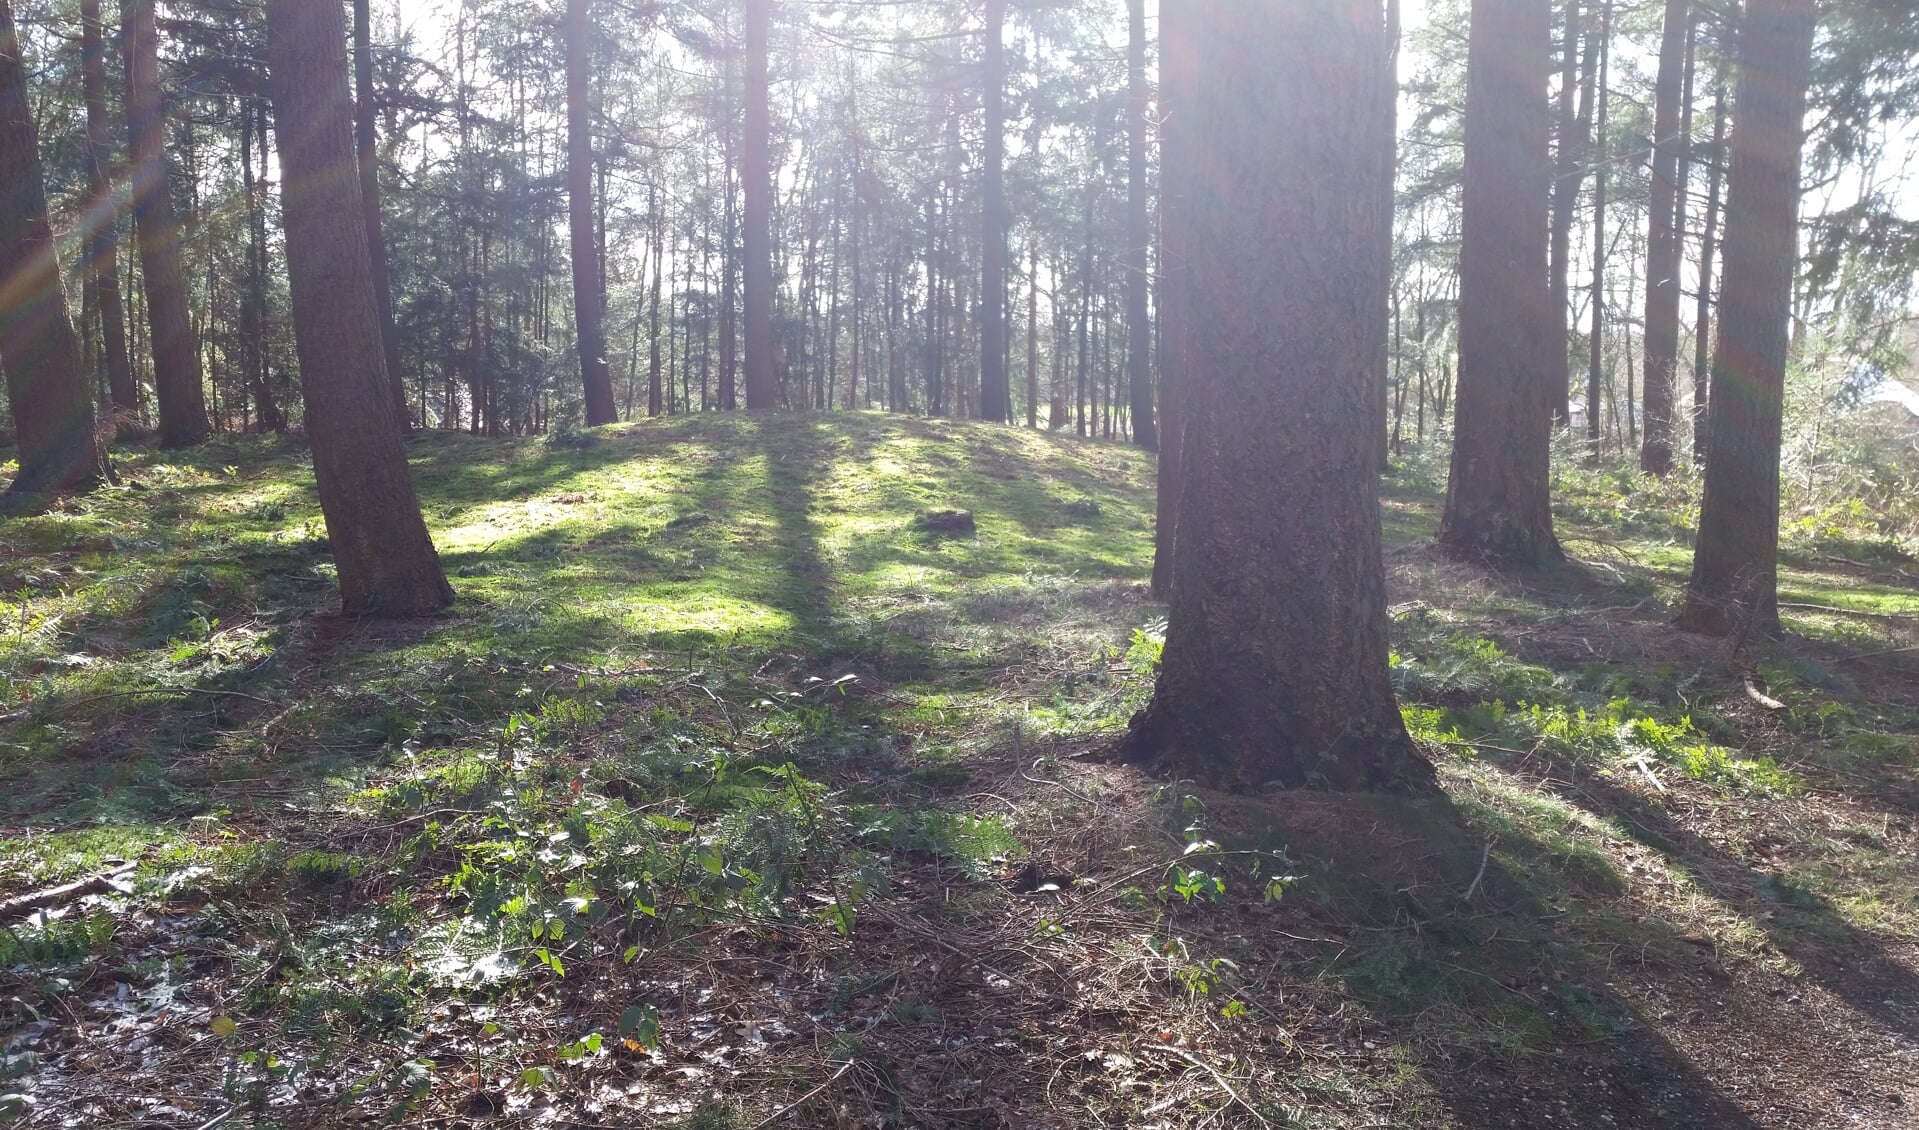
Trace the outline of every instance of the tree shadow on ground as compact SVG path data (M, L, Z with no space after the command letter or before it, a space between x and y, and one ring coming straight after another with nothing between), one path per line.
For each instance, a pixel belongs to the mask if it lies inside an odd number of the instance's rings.
M1286 898L1304 918L1294 929L1334 940L1302 971L1361 1002L1387 1038L1406 1050L1451 1124L1472 1130L1557 1125L1657 1128L1703 1126L1756 1130L1758 1124L1612 987L1605 950L1613 939L1583 936L1569 926L1568 901L1604 903L1624 889L1621 877L1519 828L1488 829L1483 818L1444 796L1426 799L1281 793L1266 798L1207 797L1212 829L1227 846L1284 846L1286 857L1306 874ZM1644 944L1684 950L1674 939L1647 936Z
M1693 831L1662 807L1613 782L1597 777L1583 777L1578 782L1550 777L1541 783L1551 791L1599 816L1610 817L1638 841L1688 873L1714 897L1757 927L1773 947L1857 1012L1911 1043L1919 1043L1919 975L1886 954L1887 941L1854 925L1824 898L1795 884L1784 875L1760 872Z

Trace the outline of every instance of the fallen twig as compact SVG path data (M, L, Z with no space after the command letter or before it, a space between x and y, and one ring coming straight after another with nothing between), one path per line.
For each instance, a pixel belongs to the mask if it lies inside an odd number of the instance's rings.
M1486 873L1493 841L1487 841L1482 850L1482 854L1477 873L1464 894L1462 901L1470 904Z
M1869 652L1842 656L1835 661L1842 662L1873 658L1919 651L1919 645L1912 645Z
M13 897L0 902L0 922L8 922L29 916L36 911L63 904L77 898L110 890L115 879L135 868L135 862L123 862L104 872L61 885Z
M856 1061L849 1059L830 1077L793 1102L781 1108L753 1126L750 1130L764 1130L820 1094L846 1074L853 1066Z
M1743 681L1745 692L1752 700L1766 710L1775 711L1787 709L1786 704L1772 697L1759 689L1752 677L1746 676Z
M1270 1128L1271 1124L1259 1109L1246 1100L1224 1075L1208 1063L1182 1049L1164 1044L1148 1043L1143 1046L1175 1056L1207 1072L1232 1101L1247 1110L1260 1125Z
M1892 613L1808 603L1779 602L1778 607L1782 609L1821 612L1840 615L1896 621L1911 621L1919 618L1911 613Z

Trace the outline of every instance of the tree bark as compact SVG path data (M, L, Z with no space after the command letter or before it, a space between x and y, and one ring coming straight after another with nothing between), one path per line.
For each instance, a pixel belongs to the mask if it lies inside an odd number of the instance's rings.
M738 274L741 266L738 239L739 218L735 191L738 144L735 132L736 117L729 104L725 109L725 122L721 131L722 149L722 278L719 311L720 354L719 408L732 412L738 408L738 365L735 317ZM723 55L724 90L731 91L734 87L735 59L730 43ZM730 13L723 9L723 30L730 34Z
M593 213L593 165L591 107L589 96L592 28L589 0L566 0L565 75L568 136L567 185L576 339L581 366L586 424L590 427L616 422L618 417L609 370L603 320L601 266Z
M1005 275L1006 271L1006 224L1004 190L1004 117L1003 102L1005 78L1004 43L1005 0L984 0L983 87L984 132L982 161L981 214L982 219L980 321L980 383L979 418L1002 424L1010 418L1010 389L1006 367Z
M82 0L83 46L83 84L86 109L87 166L90 214L85 275L96 289L109 394L112 408L125 424L131 422L139 410L139 391L132 372L126 337L124 304L119 284L117 224L120 210L111 181L111 146L106 94L106 60L99 0Z
M1128 0L1129 21L1128 114L1128 227L1126 267L1126 319L1128 339L1127 361L1133 444L1148 450L1157 450L1159 443L1155 422L1150 360L1152 347L1148 308L1150 230L1146 186L1148 91L1145 76L1146 48L1144 0Z
M370 0L353 0L354 12L353 35L355 91L355 132L363 214L370 254L374 294L380 322L381 343L396 413L397 425L404 434L412 430L392 306L391 279L384 238L381 196L379 188L375 98L370 26Z
M165 108L158 78L158 52L153 0L128 0L123 10L127 77L127 108L135 231L146 294L161 445L170 449L202 443L210 433L198 346L192 329L186 287L180 261L180 225L171 195L165 148Z
M268 281L264 225L265 195L263 186L255 175L252 154L256 106L244 101L241 105L241 140L240 149L243 197L247 230L247 270L240 314L242 342L241 350L247 386L256 407L259 430L277 432L284 430L284 423L267 383L264 314ZM258 118L260 129L265 130L264 114Z
M1187 246L1183 233L1189 204L1194 100L1197 77L1194 47L1196 11L1193 0L1162 0L1160 15L1160 164L1161 172L1159 265L1161 274L1159 418L1160 444L1158 461L1154 559L1151 585L1153 593L1163 599L1169 595L1179 512L1185 426L1184 402L1194 378L1188 355L1189 296Z
M389 392L357 176L348 173L356 164L343 9L337 0L268 0L267 15L269 80L283 177L283 210L296 343L317 487L339 576L344 614L402 617L433 612L454 599L421 516Z
M1677 172L1683 142L1679 135L1689 17L1687 0L1666 0L1655 92L1654 129L1650 191L1644 317L1644 361L1642 382L1645 424L1639 462L1643 472L1663 476L1672 471L1675 389L1679 329L1681 246L1676 222Z
M1584 172L1590 120L1575 111L1575 90L1581 85L1578 62L1580 55L1580 0L1567 0L1560 86L1558 94L1558 130L1557 157L1552 199L1549 289L1557 335L1544 355L1542 371L1554 424L1566 428L1570 420L1570 350L1567 339L1570 286L1571 232ZM1589 47L1585 64L1589 71L1593 60Z
M1722 74L1715 83L1714 102L1714 128L1709 161L1707 206L1703 222L1695 332L1693 424L1693 462L1696 467L1704 466L1708 455L1708 428L1710 393L1710 335L1712 320L1714 269L1721 204L1727 123L1727 101Z
M771 0L745 0L745 120L741 159L743 202L744 373L748 411L768 411L777 406L777 387L774 380L771 320L773 282L771 264L771 181L768 49Z
M9 0L0 0L0 359L18 440L18 471L6 494L3 510L37 510L54 494L88 489L99 479L104 458L95 425L94 404L83 367L81 346L63 292L21 46Z
M1375 138L1388 106L1382 14L1371 0L1235 0L1228 4L1167 0L1168 8L1189 4L1195 74L1188 164L1206 170L1206 194L1190 198L1184 238L1191 268L1184 276L1193 310L1207 310L1209 333L1191 335L1192 367L1208 377L1189 391L1185 466L1166 644L1153 698L1127 734L1127 753L1202 782L1243 791L1317 784L1352 789L1418 786L1433 776L1408 739L1387 678L1387 630L1371 381L1384 364L1387 275L1375 253L1389 164Z
M648 417L659 417L663 411L661 357L661 312L663 261L665 256L664 217L658 201L657 180L649 182L648 207L652 223L653 242L648 384Z
M1094 250L1093 245L1094 187L1089 181L1085 201L1083 243L1079 282L1080 286L1075 406L1076 432L1080 437L1097 436L1097 420L1089 420L1089 362Z
M1780 443L1792 284L1797 259L1801 156L1816 10L1814 0L1750 0L1741 29L1733 137L1727 188L1724 278L1710 395L1709 450L1695 558L1680 617L1681 626L1707 634L1778 631L1777 582Z
M1603 0L1597 47L1599 59L1594 100L1596 107L1593 271L1591 289L1591 321L1587 381L1587 438L1596 454L1601 436L1601 403L1603 388L1604 277L1606 259L1605 230L1609 150L1608 140L1610 39L1612 22L1612 0Z
M1037 427L1039 390L1038 373L1038 344L1040 330L1038 316L1038 275L1040 263L1037 234L1029 235L1029 263L1025 386L1026 398L1026 426L1030 429Z
M1548 200L1551 187L1547 90L1551 24L1549 0L1474 0L1469 41L1460 267L1459 354L1455 440L1440 544L1454 553L1508 565L1537 566L1562 559L1552 525L1550 497L1549 397L1535 367L1559 339L1548 279Z
M1685 59L1680 106L1673 226L1676 236L1677 270L1683 270L1692 197L1692 174L1694 159L1695 78L1697 67L1697 37L1701 14L1697 5L1689 6L1684 49ZM1672 416L1673 447L1680 442L1678 434L1682 423L1678 401L1679 375L1675 358ZM1689 431L1693 425L1689 414L1683 421ZM1681 316L1675 308L1675 319Z

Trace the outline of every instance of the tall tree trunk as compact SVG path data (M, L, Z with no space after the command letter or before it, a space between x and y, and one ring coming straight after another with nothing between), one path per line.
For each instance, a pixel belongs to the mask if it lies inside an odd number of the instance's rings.
M1639 445L1638 414L1635 410L1635 366L1630 314L1622 329L1621 351L1625 362L1624 430L1625 440L1621 451L1628 451ZM1638 278L1629 266L1637 257L1638 249L1629 243L1627 259L1628 267L1628 287L1624 309L1630 311L1636 306ZM1621 424L1615 420L1615 437L1619 435Z
M1709 448L1698 538L1680 624L1711 635L1745 631L1770 633L1778 630L1777 582L1780 443L1791 296L1797 249L1801 156L1816 11L1814 0L1750 0L1739 34L1739 63L1726 214L1724 278L1710 397Z
M1237 0L1193 5L1195 90L1189 163L1207 171L1205 197L1194 196L1185 229L1192 309L1207 311L1209 333L1192 335L1192 366L1208 378L1189 390L1185 467L1166 644L1153 698L1126 738L1129 753L1200 781L1245 791L1321 783L1337 788L1386 788L1430 782L1432 769L1413 752L1390 688L1371 383L1385 362L1387 278L1376 250L1379 226L1391 223L1379 185L1392 171L1375 139L1388 106L1381 10L1369 0Z
M1037 427L1039 390L1038 377L1038 343L1040 331L1038 317L1038 290L1039 252L1036 232L1029 235L1029 263L1025 388L1026 394L1026 424L1029 429Z
M1542 376L1547 386L1547 399L1554 423L1563 428L1570 422L1570 351L1567 338L1570 286L1571 232L1584 171L1590 120L1575 111L1575 91L1581 85L1579 76L1581 0L1567 0L1558 105L1558 132L1557 157L1552 199L1549 287L1555 336L1543 357ZM1593 59L1589 46L1585 63L1589 72Z
M111 182L111 146L106 94L106 60L99 0L82 0L83 46L82 76L86 109L87 166L90 220L85 276L95 288L110 401L114 412L129 424L139 409L139 396L128 353L124 307L118 277L118 204Z
M735 190L738 143L735 127L736 117L728 101L723 106L725 121L721 132L722 154L722 281L719 313L720 321L721 361L718 398L720 409L731 411L738 408L738 366L735 318L738 273L741 265L738 244L738 216ZM730 45L731 8L722 8L722 29L728 36L729 44L723 54L723 89L729 93L734 89L735 57Z
M661 327L661 313L663 262L665 257L664 236L664 217L659 205L657 180L649 181L648 202L649 215L652 221L652 265L653 269L649 342L648 417L658 417L662 414Z
M69 316L61 281L21 46L9 0L0 0L0 359L18 440L18 470L0 510L40 509L52 494L86 489L95 484L103 468L103 452L95 425L94 402L83 366L80 339Z
M1587 386L1587 437L1596 453L1601 438L1603 379L1603 355L1605 304L1604 276L1606 260L1605 217L1609 176L1608 161L1609 73L1612 0L1602 0L1598 45L1599 58L1595 96L1596 111L1593 269Z
M1677 171L1684 142L1679 135L1689 19L1687 0L1666 0L1656 85L1646 267L1643 387L1645 425L1640 460L1641 470L1661 477L1672 470L1675 390L1679 330L1681 235L1676 225Z
M1097 434L1097 421L1089 421L1089 356L1092 297L1093 255L1093 214L1094 188L1089 182L1086 192L1082 255L1080 269L1079 319L1075 403L1076 432L1081 438Z
M340 580L343 612L348 615L405 616L433 612L453 599L420 512L393 409L379 336L369 253L357 178L341 174L356 163L343 10L337 0L268 0L268 63L283 177L283 206L295 334L318 492Z
M1726 165L1727 101L1723 74L1715 80L1713 136L1709 158L1707 206L1703 222L1695 332L1693 420L1693 462L1696 467L1704 465L1709 454L1710 338L1712 318L1714 271L1724 170Z
M1681 119L1679 125L1673 226L1677 237L1678 270L1684 271L1689 218L1693 198L1692 175L1694 162L1695 80L1697 68L1697 40L1701 14L1698 5L1689 6L1685 44L1685 60L1681 98ZM1690 431L1691 417L1681 418L1678 403L1678 368L1675 360L1673 416L1674 447L1680 443L1679 432L1683 422Z
M1128 340L1127 358L1133 444L1152 451L1160 446L1154 417L1154 399L1151 378L1151 329L1148 319L1149 251L1152 237L1148 219L1146 184L1147 145L1146 140L1149 94L1145 77L1146 47L1144 0L1128 0L1129 25L1127 130L1128 134L1128 227L1126 257L1126 317Z
M767 411L776 407L777 389L774 379L771 319L773 282L771 264L771 180L768 52L771 0L745 0L745 120L741 159L743 207L744 360L747 408L752 411Z
M567 186L576 337L581 366L587 426L598 426L615 422L618 417L611 381L604 330L600 256L595 231L593 201L593 167L590 78L593 33L589 0L567 0L565 37L566 99L568 139L567 160Z
M864 272L862 256L862 230L864 225L863 160L860 141L858 112L855 104L849 112L848 128L851 133L852 161L850 255L850 266L852 295L851 326L852 338L845 408L853 411L863 405L859 395L864 345ZM854 86L855 80L849 65L848 87Z
M1191 204L1193 112L1198 76L1194 54L1198 10L1194 0L1163 0L1160 15L1160 228L1159 263L1161 275L1160 346L1160 430L1152 591L1163 599L1169 595L1181 495L1186 423L1185 402L1196 377L1190 362L1189 316L1190 286L1185 224Z
M202 443L210 433L198 346L191 325L186 286L180 260L180 226L171 195L165 148L165 108L158 78L158 52L153 0L128 0L123 10L127 79L126 109L128 117L134 221L147 301L161 445L172 449Z
M1471 13L1460 263L1459 360L1454 448L1440 543L1452 552L1496 562L1532 566L1559 560L1562 555L1551 525L1548 391L1534 368L1559 340L1548 280L1548 200L1551 184L1547 90L1551 24L1549 0L1474 0Z
M265 258L264 189L255 175L252 154L253 130L256 119L255 106L242 102L241 157L243 197L248 235L245 292L241 302L241 352L247 387L256 406L260 431L280 432L285 425L267 383L264 314L268 281ZM258 115L259 127L265 129L264 115Z
M840 296L842 229L841 201L844 196L844 183L836 183L832 195L830 227L831 234L830 271L826 287L827 325L825 358L826 374L820 406L823 410L837 404L839 344L839 330L841 314Z
M1005 297L1006 227L1004 191L1004 122L1003 101L1005 73L1003 34L1006 0L985 0L983 105L984 111L981 212L982 220L980 319L980 418L1002 424L1010 418L1010 390L1005 361L1006 338Z
M370 256L374 294L379 320L382 350L394 402L397 425L404 434L412 430L392 304L391 277L386 250L378 172L379 162L370 21L370 0L354 0L353 40L355 91L355 132L362 207Z

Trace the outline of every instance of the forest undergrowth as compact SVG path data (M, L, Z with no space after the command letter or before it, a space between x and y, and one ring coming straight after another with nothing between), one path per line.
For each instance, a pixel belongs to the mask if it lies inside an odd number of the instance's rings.
M1868 508L1841 508L1789 519L1783 641L1689 637L1668 624L1698 497L1692 483L1569 468L1556 485L1562 536L1576 564L1551 575L1499 576L1433 549L1440 488L1421 459L1397 465L1385 485L1396 687L1409 725L1441 772L1437 797L1226 796L1107 762L1104 753L1148 694L1164 612L1149 596L1152 464L1133 449L1012 429L864 414L760 419L700 417L505 443L436 432L409 441L424 508L460 600L446 617L388 624L335 617L326 538L301 450L269 440L221 440L188 453L123 452L122 485L0 527L0 1117L21 1126L643 1126L1900 1127L1919 1114L1919 560Z

